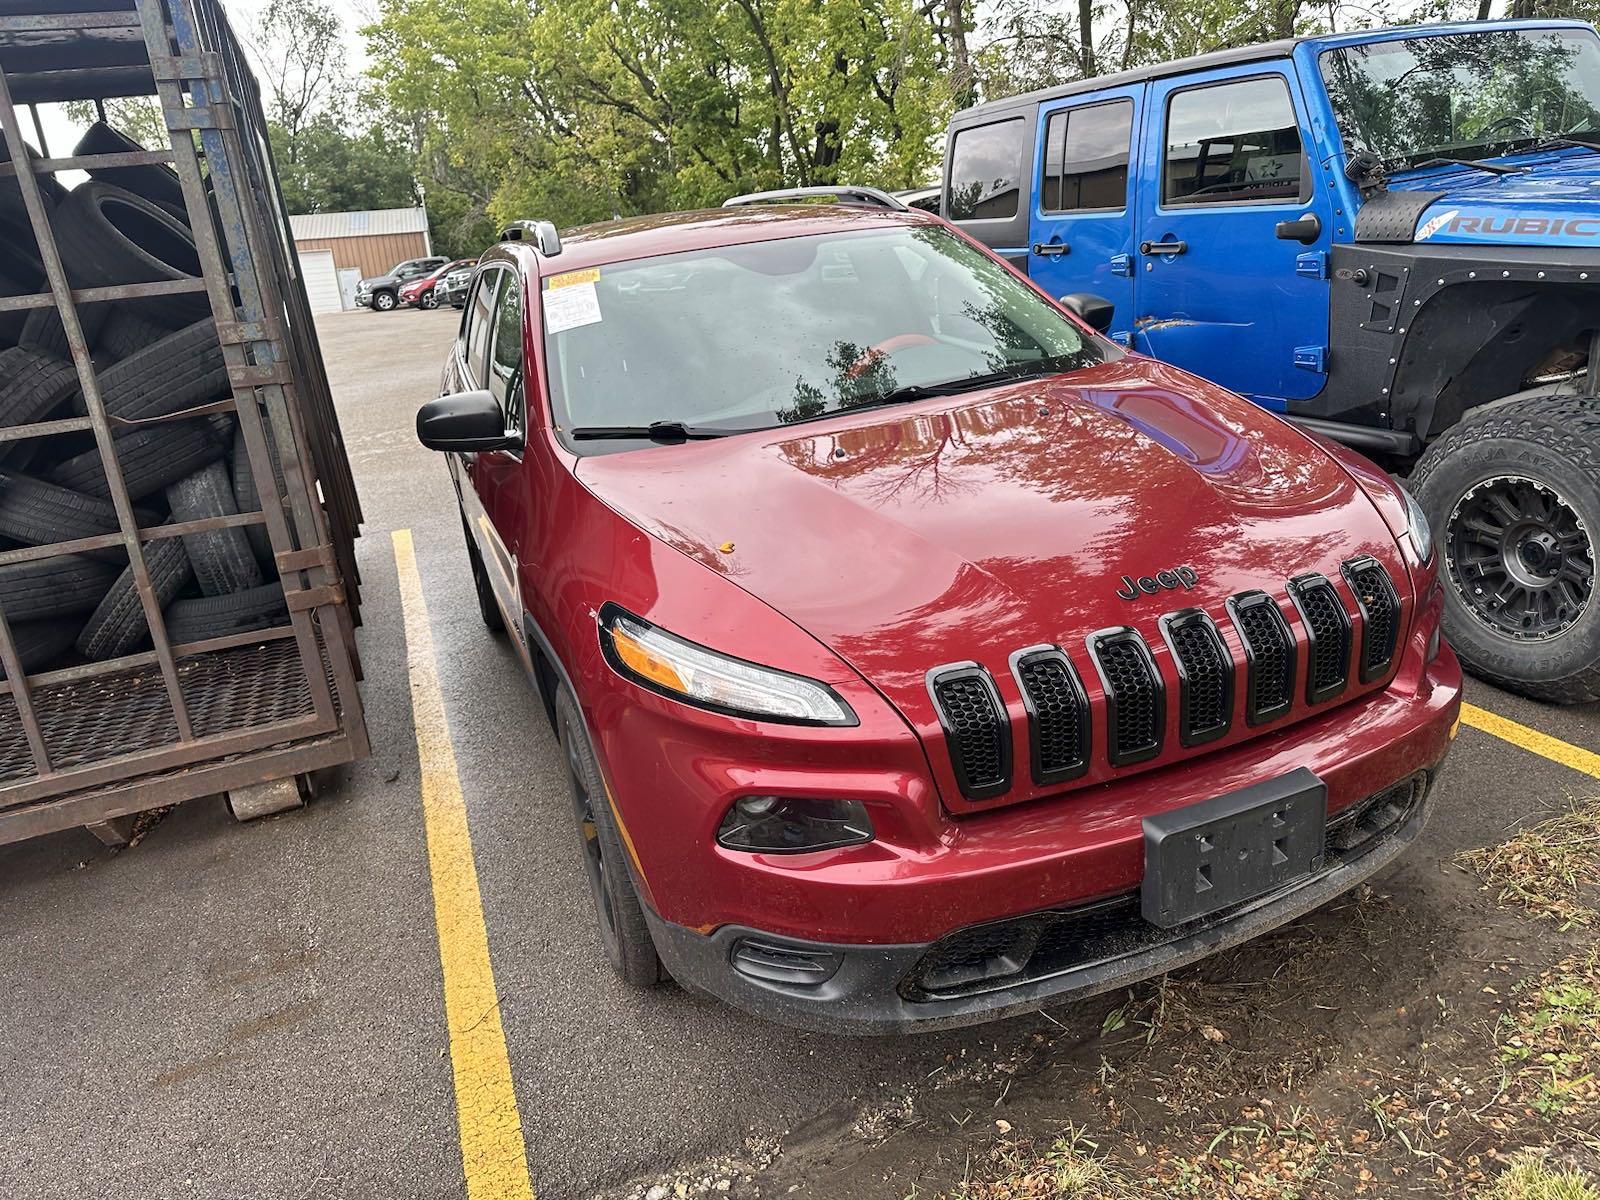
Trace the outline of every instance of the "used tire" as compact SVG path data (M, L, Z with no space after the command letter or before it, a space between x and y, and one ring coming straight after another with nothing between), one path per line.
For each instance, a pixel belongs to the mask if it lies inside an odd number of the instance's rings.
M75 621L55 619L14 624L11 628L14 646L24 673L32 674L47 666L69 650L74 644L79 628ZM7 677L4 665L0 662L0 680Z
M53 224L64 268L74 288L200 278L202 270L191 230L158 205L127 190L99 180L91 180L72 190L58 207ZM192 292L138 301L142 314L172 328L181 328L210 315L210 301L205 292Z
M109 500L86 495L17 472L0 470L0 535L27 545L46 545L118 531L118 523L114 507ZM88 552L94 556L120 559L123 553L121 548ZM149 515L136 513L141 526L151 519Z
M71 361L71 352L60 316L55 308L31 309L25 320L18 345L66 361ZM77 305L77 316L87 344L92 347L109 317L111 308L110 304Z
M230 389L226 366L214 324L209 318L172 333L103 371L99 380L103 401L109 414L131 420L170 414L226 396Z
M79 387L75 366L54 357L21 347L0 350L0 427L11 427L29 424L43 419L70 400ZM14 458L18 442L0 442L0 463Z
M99 661L129 653L149 637L149 629L130 565L121 572L80 633L76 644L80 653L89 660ZM143 553L158 605L166 607L191 578L190 563L179 538L157 538L144 544Z
M129 308L119 308L111 313L91 343L96 355L102 355L114 364L131 357L164 338L171 331L148 320Z
M89 172L92 178L125 190L166 209L185 210L183 191L176 172L163 163L133 166L92 168ZM89 127L73 151L74 157L143 151L145 147L102 121L97 121Z
M0 565L0 609L11 622L24 622L55 615L65 615L90 611L104 598L118 574L116 567L108 563L77 555L60 555L51 558Z
M264 581L259 565L243 528L233 527L183 535L183 541L201 591L208 596L220 596L260 587ZM227 468L222 462L214 462L195 473L168 486L166 490L173 522L178 523L238 513Z
M1600 699L1600 600L1593 595L1595 548L1600 535L1600 400L1544 392L1518 396L1471 412L1433 444L1414 470L1409 484L1432 525L1444 594L1444 631L1464 664L1482 679L1540 700L1566 704Z
M223 457L223 446L215 440L207 423L194 420L165 423L124 433L114 440L116 454L130 498L137 500L157 492ZM109 498L109 488L98 449L92 449L62 461L50 473L51 482L89 496Z
M164 615L170 640L175 644L185 644L238 633L253 631L287 623L288 615L281 583L276 582L233 594L177 600L168 605Z
M628 855L623 845L585 730L572 695L563 685L556 697L557 733L568 763L572 798L577 821L583 869L593 899L603 949L615 972L632 987L649 988L661 982L665 975L631 877Z
M238 513L261 511L263 507L242 429L235 425L231 462L234 495ZM273 561L269 535L265 525L248 526L245 531L252 548L261 562L270 565ZM269 427L267 439L270 463L280 496L284 494L281 461Z

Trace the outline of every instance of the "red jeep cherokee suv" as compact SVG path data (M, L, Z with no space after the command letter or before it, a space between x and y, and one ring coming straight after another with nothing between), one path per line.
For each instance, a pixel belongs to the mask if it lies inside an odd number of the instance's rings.
M1433 546L1418 508L1376 467L1182 371L1124 351L1089 327L1106 312L1090 297L1057 302L953 227L875 192L845 189L846 204L757 203L605 223L560 236L545 222L517 225L481 261L440 397L418 413L420 440L448 453L484 621L508 636L533 678L568 760L585 865L608 958L631 984L671 977L761 1016L820 1030L872 1033L972 1023L1158 974L1297 917L1381 869L1418 836L1458 716L1460 668L1441 638Z

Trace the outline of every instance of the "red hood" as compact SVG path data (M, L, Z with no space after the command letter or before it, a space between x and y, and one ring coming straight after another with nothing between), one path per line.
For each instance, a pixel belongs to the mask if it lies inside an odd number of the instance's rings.
M1085 635L1109 626L1134 625L1161 655L1157 616L1199 604L1223 622L1226 597L1256 587L1283 598L1288 578L1312 570L1337 579L1341 562L1362 553L1377 557L1404 591L1405 570L1389 528L1361 488L1329 454L1298 431L1231 394L1150 359L1129 357L1070 375L754 435L581 459L576 472L587 487L636 525L731 579L827 644L894 702L919 730L937 729L924 678L931 667L970 659L1004 677L1012 651L1048 641L1081 651ZM1187 566L1198 576L1192 588L1119 599L1123 576L1149 576Z

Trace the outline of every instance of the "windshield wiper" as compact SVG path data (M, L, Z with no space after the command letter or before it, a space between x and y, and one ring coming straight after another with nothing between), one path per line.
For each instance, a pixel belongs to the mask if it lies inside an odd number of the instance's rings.
M573 440L648 440L666 443L678 443L693 440L706 440L756 431L751 429L693 426L677 421L658 421L644 426L605 426L577 427L567 431Z
M1600 152L1600 140L1587 139L1570 135L1563 135L1543 140L1523 149L1519 149L1514 153L1535 153L1543 150L1567 147L1575 147Z
M1405 170L1417 170L1440 166L1458 166L1477 169L1497 175L1525 173L1528 168L1508 166L1470 159L1443 157L1436 157L1404 167Z

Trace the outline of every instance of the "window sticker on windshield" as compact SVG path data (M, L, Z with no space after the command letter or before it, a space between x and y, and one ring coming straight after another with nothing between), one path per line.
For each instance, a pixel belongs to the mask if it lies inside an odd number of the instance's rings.
M547 289L553 291L557 289L572 286L597 283L600 277L600 272L598 267L568 272L550 277L547 283Z
M591 281L581 281L557 287L552 279L551 287L545 291L543 300L545 327L550 334L601 322L602 318L595 283Z

